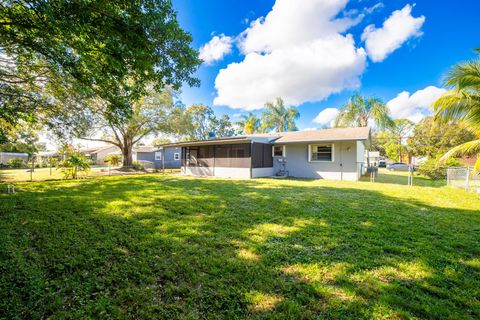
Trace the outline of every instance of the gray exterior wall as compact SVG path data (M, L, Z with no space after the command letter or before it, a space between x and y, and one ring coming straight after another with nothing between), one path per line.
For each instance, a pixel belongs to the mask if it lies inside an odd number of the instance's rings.
M362 168L364 160L364 153L363 142L359 141L344 141L340 142L325 142L334 144L334 158L332 162L309 162L309 143L299 143L285 144L286 149L284 159L286 160L285 169L290 177L307 178L316 178L332 180L347 180L354 181L358 180L361 175ZM281 170L281 163L277 160L283 157L274 157L274 174Z
M163 168L170 169L181 168L181 148L177 147L173 147L171 148L158 149L152 152L137 152L137 161L148 161L154 164L155 168L159 169ZM155 152L161 152L162 156L162 160L155 160ZM178 161L174 157L175 153L178 153Z

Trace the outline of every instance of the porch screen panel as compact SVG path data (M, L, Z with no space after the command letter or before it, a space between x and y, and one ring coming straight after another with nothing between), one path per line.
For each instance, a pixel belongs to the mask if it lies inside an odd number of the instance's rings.
M199 147L198 156L198 166L203 167L213 167L214 163L214 147L212 146L201 146Z
M227 144L223 145L216 145L215 148L215 167L230 167L230 158L229 158L231 146Z
M230 160L230 167L243 168L250 168L250 144L233 144L231 145L230 146L230 152L229 156Z

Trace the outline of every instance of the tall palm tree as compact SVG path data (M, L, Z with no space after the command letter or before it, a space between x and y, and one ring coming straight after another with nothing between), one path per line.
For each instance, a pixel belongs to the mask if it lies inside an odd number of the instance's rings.
M474 133L477 139L462 144L448 151L440 160L444 161L451 157L477 154L478 159L475 164L475 172L480 171L480 56L477 59L455 65L447 75L445 84L450 90L445 93L438 99L433 104L435 112L434 120L440 122L459 121ZM474 50L480 55L480 49Z
M299 118L300 115L298 111L295 107L285 107L284 102L281 98L277 98L274 103L270 102L265 104L265 110L262 114L262 124L261 129L266 132L272 130L278 132L293 131L297 131L295 120Z
M259 118L253 113L249 112L246 116L245 114L241 115L241 120L236 123L240 127L243 134L251 134L256 133L260 131L261 122Z
M364 97L356 93L349 100L341 109L334 122L334 127L368 127L372 120L378 128L388 128L394 125L389 113L388 107L381 101L383 100L373 97Z

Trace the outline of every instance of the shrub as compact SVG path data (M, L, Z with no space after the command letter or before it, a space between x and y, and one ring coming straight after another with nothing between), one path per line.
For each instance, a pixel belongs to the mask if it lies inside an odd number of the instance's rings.
M132 164L132 168L136 171L144 171L144 167L141 163L137 162L133 162Z
M19 158L12 158L7 161L7 165L10 169L11 168L15 169L24 167L25 164L23 160Z
M421 174L426 176L434 180L439 180L446 179L447 175L447 168L454 166L460 166L459 160L455 159L449 159L444 163L440 163L438 159L429 159L418 167L417 171Z
M112 154L105 157L105 162L109 164L111 166L119 166L122 162L122 156L120 155L116 155Z
M58 165L64 175L66 179L70 177L75 180L78 177L78 173L83 172L87 172L90 168L89 161L84 155L79 152L74 151L68 153L66 158Z

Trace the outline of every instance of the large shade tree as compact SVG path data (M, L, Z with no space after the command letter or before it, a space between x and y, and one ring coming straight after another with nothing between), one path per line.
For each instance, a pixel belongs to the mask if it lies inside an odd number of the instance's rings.
M282 132L289 131L296 131L297 129L295 121L299 118L300 115L298 111L295 107L286 107L282 98L278 98L273 102L269 102L265 104L265 111L262 113L261 118L262 123L261 126L261 130L265 132L270 131Z
M383 129L384 128L392 127L394 124L390 116L388 107L383 102L381 99L373 97L366 97L362 96L357 93L352 96L346 104L342 106L339 113L334 121L334 127L366 127L370 126L374 123L376 127Z
M170 124L173 129L173 134L182 140L204 140L215 137L222 137L234 135L234 129L228 115L224 114L219 117L216 116L212 108L208 106L200 104L194 104L186 108L179 108L175 110L171 118Z
M157 91L168 85L176 89L184 83L197 86L199 80L191 76L200 62L197 51L190 47L192 37L179 26L171 0L110 1L106 0L78 1L59 0L45 1L24 1L4 0L0 4L0 119L11 125L19 118L32 121L44 112L52 113L57 108L64 108L71 105L58 100L71 96L64 91L74 92L78 98L97 96L106 102L109 112L117 117L130 115L132 103L146 94L147 86L153 83ZM50 113L44 119L50 119Z
M411 135L408 139L408 145L413 155L424 156L433 159L439 158L451 149L457 146L475 139L474 133L464 127L461 123L455 122L444 123L434 122L433 117L426 117L415 126Z
M477 155L478 157L475 167L475 171L480 171L480 131L480 58L478 57L474 60L457 64L449 72L446 77L445 86L450 89L434 102L434 106L435 114L434 118L437 122L444 123L448 123L452 121L459 121L474 134L475 138L470 141L461 144L453 148L443 155L441 160L445 161L450 158L466 155ZM480 54L480 49L476 49L476 53Z
M88 140L99 141L116 146L121 150L123 157L123 165L128 167L132 165L133 158L132 154L134 146L144 138L149 135L155 135L159 133L168 133L173 131L170 120L176 109L182 107L175 105L175 97L172 90L166 89L160 92L151 89L147 95L140 98L133 102L131 106L132 112L128 118L116 117L112 116L107 103L98 99L90 101L87 107L77 119L76 124L71 124L75 127L74 136Z

